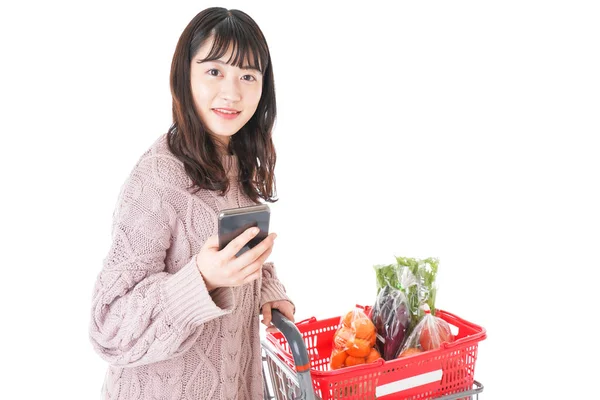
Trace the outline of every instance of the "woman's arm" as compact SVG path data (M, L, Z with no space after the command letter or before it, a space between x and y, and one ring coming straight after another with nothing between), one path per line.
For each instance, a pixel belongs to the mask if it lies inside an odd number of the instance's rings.
M154 179L152 160L143 160L134 170L123 186L113 218L112 243L108 256L104 259L103 268L97 279L93 295L90 337L97 352L107 361L114 365L132 366L164 360L178 355L190 348L202 332L202 324L230 312L233 302L231 289L218 289L209 294L197 267L194 255L175 275L165 272L165 259L167 251L171 244L171 231L177 218L175 210L168 201L167 189Z
M271 262L263 263L262 274L262 280L261 293L260 308L262 308L264 304L276 301L285 300L293 304L287 295L284 287L277 277L274 264Z

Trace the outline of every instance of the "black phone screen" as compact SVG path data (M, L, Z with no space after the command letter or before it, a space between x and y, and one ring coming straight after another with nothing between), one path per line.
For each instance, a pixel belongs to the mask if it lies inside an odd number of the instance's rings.
M269 232L270 212L269 208L265 205L260 206L255 206L224 210L220 213L218 230L219 240L219 248L220 250L227 246L231 241L251 227L258 227L261 231L241 249L235 256L239 256L254 247L267 237Z

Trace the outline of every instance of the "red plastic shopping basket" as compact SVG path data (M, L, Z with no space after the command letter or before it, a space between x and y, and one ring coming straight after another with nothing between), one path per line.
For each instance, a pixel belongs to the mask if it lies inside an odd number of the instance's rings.
M390 361L379 360L370 364L359 365L335 370L329 370L330 355L332 351L333 337L340 324L340 316L319 321L314 317L296 324L305 342L311 361L311 374L315 392L322 400L339 399L379 399L383 400L402 399L426 399L460 392L471 389L473 385L475 364L477 357L478 343L486 338L485 329L445 311L437 309L436 315L450 324L457 332L453 343L443 343L441 348ZM267 339L273 344L280 359L286 363L291 369L295 370L294 360L287 342L280 332L267 334ZM371 308L358 306L369 312Z

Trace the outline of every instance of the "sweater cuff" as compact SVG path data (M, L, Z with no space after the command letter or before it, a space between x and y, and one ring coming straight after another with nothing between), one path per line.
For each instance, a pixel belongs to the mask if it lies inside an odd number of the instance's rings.
M166 279L163 286L163 294L165 301L165 310L171 317L174 325L182 330L190 325L196 326L218 317L228 314L232 311L234 304L234 298L232 288L221 288L213 291L212 296L209 294L204 281L196 265L195 257L192 257L191 261L187 264L179 271Z
M262 309L263 305L267 303L276 301L285 300L293 304L287 295L284 287L281 283L277 278L263 278L262 282L260 308Z

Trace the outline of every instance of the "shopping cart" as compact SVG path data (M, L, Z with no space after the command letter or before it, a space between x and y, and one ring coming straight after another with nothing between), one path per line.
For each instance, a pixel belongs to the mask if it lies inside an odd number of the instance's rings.
M435 314L445 320L457 331L454 343L444 343L442 348L410 357L386 362L381 359L373 363L329 371L329 357L331 353L333 336L339 325L340 317L317 321L314 317L295 324L273 309L272 321L281 333L268 334L261 342L263 358L264 400L331 400L335 399L352 400L379 399L383 400L420 399L452 400L459 399L478 399L484 385L473 379L478 342L486 338L485 329L442 310Z

